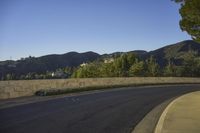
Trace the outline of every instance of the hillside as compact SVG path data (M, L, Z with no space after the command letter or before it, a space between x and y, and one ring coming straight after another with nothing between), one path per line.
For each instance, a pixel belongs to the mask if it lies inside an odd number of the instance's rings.
M148 52L142 55L142 58L145 59L146 59L152 56L156 59L159 64L159 65L164 66L167 64L168 60L174 61L172 62L177 65L181 63L181 59L180 58L186 54L191 50L191 51L195 51L199 53L197 54L200 55L200 44L194 41L190 40L186 40L186 41L179 42L175 44L173 44L157 49L153 51Z
M132 53L140 57L141 56L147 53L147 51L141 50L133 50L135 51L121 52L116 52L109 54L105 54L101 55L101 58L108 58L117 57L121 55L121 54L128 53Z
M100 55L96 53L92 52L80 53L74 52L70 52L65 54L59 55L54 54L38 57L30 57L23 59L15 61L4 61L0 62L0 76L4 75L8 73L15 73L17 76L22 74L26 74L30 72L44 73L47 71L54 71L58 68L66 67L67 66L72 67L76 67L85 62L89 62L93 61L99 57L100 57Z
M6 74L13 74L18 77L21 75L25 75L29 73L34 73L34 72L38 74L46 73L48 71L54 71L59 68L70 67L76 67L83 63L85 63L95 61L97 62L106 58L109 58L118 57L122 54L127 53L133 53L143 60L145 60L151 57L152 56L156 59L157 63L163 68L167 64L169 60L173 62L173 64L178 65L182 63L182 61L181 57L187 54L190 50L195 51L200 55L200 44L194 41L190 40L186 40L178 43L169 45L155 50L153 51L147 52L142 50L138 50L126 52L115 52L115 53L99 55L98 53L91 52L79 53L75 52L71 52L64 54L59 55L57 54L47 55L39 57L30 57L15 61L1 61L0 64L0 77L5 77Z

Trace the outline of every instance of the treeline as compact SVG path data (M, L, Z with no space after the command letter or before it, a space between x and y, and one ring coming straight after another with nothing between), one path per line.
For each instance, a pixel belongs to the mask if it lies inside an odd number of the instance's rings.
M9 73L0 79L3 80L25 80L38 79L73 78L86 78L109 77L157 77L161 76L170 77L200 77L200 57L199 57L197 52L191 51L190 50L187 54L183 54L180 58L181 62L179 65L174 65L177 63L172 60L174 59L168 59L168 63L164 66L160 66L157 62L155 58L151 57L147 59L142 59L136 56L135 54L131 53L127 53L123 54L113 57L101 59L95 61L90 63L84 63L80 65L80 66L76 68L68 67L56 69L55 71L47 71L44 73L35 73L37 72L28 73L24 75L16 75L13 73Z
M54 71L47 71L44 73L30 72L26 74L16 75L18 74L10 73L6 74L5 76L0 79L3 80L25 80L40 79L57 79L70 78L73 73L74 72L76 68L72 67L64 67L66 68L61 68L57 69Z
M191 51L186 54L180 58L182 61L181 65L175 65L172 59L168 59L168 64L162 68L153 57L151 57L145 60L143 60L131 53L123 54L119 57L98 62L94 62L81 66L73 73L72 77L75 78L85 78L106 77L131 77L135 76L138 77L147 76L151 77L162 76L185 77L199 77L200 75L200 59L195 51Z

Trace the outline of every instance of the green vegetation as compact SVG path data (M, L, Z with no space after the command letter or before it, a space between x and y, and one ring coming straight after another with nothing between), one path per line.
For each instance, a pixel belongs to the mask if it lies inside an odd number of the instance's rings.
M169 77L173 76L178 77L200 77L200 44L194 41L187 40L152 51L148 52L136 52L132 51L128 52L117 52L112 54L100 55L96 54L92 52L87 52L87 54L70 53L58 56L59 55L54 55L35 58L36 57L30 57L17 61L8 61L0 62L0 74L1 80L20 80L43 79L53 79L76 78L86 78L109 77L164 77L162 76ZM84 60L82 56L84 56Z
M145 77L143 76L152 77L163 77L161 76L170 77L199 77L200 75L200 57L199 57L197 52L193 51L190 51L186 53L178 57L180 58L177 59L181 60L181 64L177 65L173 62L174 61L169 59L167 65L163 66L161 66L158 64L156 59L152 56L151 57L144 60L132 53L124 53L119 56L110 58L106 58L101 60L97 60L93 62L87 63L85 63L76 68L68 67L56 69L55 71L48 71L45 73L40 74L33 72L34 73L29 73L25 75L20 75L20 79L45 79L68 78L86 78L109 77ZM15 75L13 73L9 73L5 75L5 80L11 80L16 79Z
M129 75L132 76L145 76L145 63L142 61L135 60L137 61L134 63L133 64L130 68L129 71Z
M36 79L40 79L59 78L66 78L70 77L71 72L67 72L62 69L66 69L66 67L73 69L81 64L81 63L86 62L90 62L96 60L100 55L96 53L92 52L79 53L75 52L70 52L65 54L59 55L49 55L38 57L34 57L30 56L26 58L21 58L20 60L14 61L10 60L4 61L0 61L0 79L3 80L7 80ZM55 76L51 76L54 72ZM11 75L13 76L8 76Z
M172 0L178 3L181 3L181 7L179 11L181 15L182 19L180 22L180 26L182 30L187 32L191 35L193 39L199 42L200 42L200 0Z
M77 78L86 78L103 77L125 77L129 76L129 71L131 66L135 63L137 58L136 57L134 54L130 53L128 54L123 54L119 57L113 58L109 58L105 59L102 61L98 62L94 62L83 65L85 66L80 66L74 73L72 76L72 77Z
M138 57L131 53L127 53L123 54L119 57L112 59L112 62L107 62L108 58L101 62L94 62L83 65L85 66L80 66L74 73L72 77L77 78L85 78L106 77L123 77L144 76L154 77L159 76L179 76L192 77L196 77L200 76L200 58L195 51L191 51L186 54L183 55L185 56L180 57L180 60L182 60L182 64L178 66L179 65L174 65L174 63L173 62L169 60L167 65L163 68L162 68L152 56L146 60L142 60Z

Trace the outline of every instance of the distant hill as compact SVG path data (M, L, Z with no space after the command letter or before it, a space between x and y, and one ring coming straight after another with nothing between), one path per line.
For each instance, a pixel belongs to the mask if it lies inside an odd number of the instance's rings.
M121 54L128 53L133 53L140 57L141 56L147 53L147 51L141 50L133 50L135 51L121 52L116 52L109 54L105 54L101 55L101 58L108 58L120 56Z
M8 73L15 73L15 75L27 74L27 73L31 72L44 73L47 71L54 71L58 68L62 68L67 66L71 67L75 67L85 62L90 62L96 60L100 55L96 53L92 52L80 53L74 52L70 52L65 54L59 55L55 54L38 57L29 57L21 60L13 61L4 61L0 62L0 76L4 75Z
M175 65L181 64L182 59L181 61L180 57L183 56L189 52L190 50L197 51L200 56L200 44L194 41L190 40L186 40L181 42L163 47L149 52L141 50L138 50L126 52L115 52L115 53L99 55L98 53L92 52L79 53L75 52L71 52L64 54L59 55L57 54L47 55L39 57L30 57L23 59L15 61L8 60L6 61L0 61L0 77L9 73L13 73L17 76L31 72L41 73L45 73L47 71L54 71L59 68L63 68L67 66L70 67L76 67L83 63L91 62L96 60L97 62L100 58L100 60L104 58L110 58L119 56L124 53L135 53L140 59L144 60L152 56L156 59L160 66L163 67L167 64L168 60L173 61Z
M142 50L137 50L126 52L117 52L110 54L105 54L100 57L114 57L119 56L124 53L133 53L135 54L143 60L150 58L152 56L153 56L161 67L165 66L168 62L169 60L173 62L173 63L177 65L181 64L182 60L180 58L190 51L196 51L200 56L200 44L192 40L188 40L184 41L169 45L163 47L149 52Z
M187 53L191 50L194 51L198 52L199 56L200 54L200 44L194 41L190 40L186 40L186 41L179 42L175 44L173 44L157 49L153 51L147 52L147 53L142 55L142 58L145 59L146 59L152 56L156 59L159 64L159 65L164 66L167 64L168 60L174 61L173 62L177 65L181 63L181 61L180 57L184 56Z

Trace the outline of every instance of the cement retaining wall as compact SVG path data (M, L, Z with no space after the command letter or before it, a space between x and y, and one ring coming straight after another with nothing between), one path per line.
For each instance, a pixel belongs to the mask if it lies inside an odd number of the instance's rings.
M0 99L5 99L18 97L34 95L36 91L43 89L56 89L77 88L85 87L98 86L108 86L125 85L129 85L150 84L162 84L189 83L200 83L200 78L189 78L169 77L132 77L128 78L95 78L75 79L62 79L42 80L27 80L7 81L0 81Z

